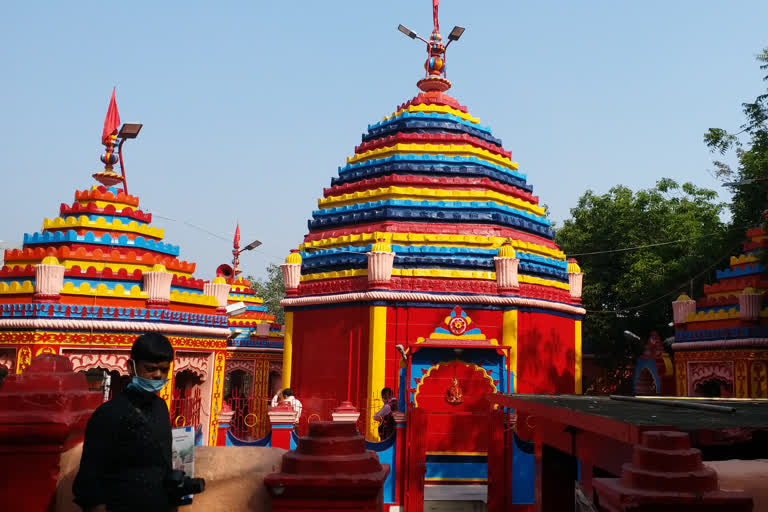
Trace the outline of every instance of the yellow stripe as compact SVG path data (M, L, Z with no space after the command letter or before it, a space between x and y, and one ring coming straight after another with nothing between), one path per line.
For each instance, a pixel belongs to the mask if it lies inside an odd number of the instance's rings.
M466 201L489 200L524 210L542 217L545 213L545 209L532 203L504 194L494 191L468 190L442 190L425 188L405 187L393 186L351 193L319 199L318 204L320 208L326 208L342 206L370 200L402 199L445 200L457 201L462 200Z
M129 274L134 272L137 269L143 272L151 271L154 265L128 264L122 264L118 263L83 260L66 259L64 260L60 260L60 264L64 265L66 269L70 269L74 266L78 266L82 269L87 269L90 267L94 267L98 272L108 268L115 272L124 268ZM188 278L192 277L192 274L183 272L168 270L172 273L179 277L184 277Z
M368 395L371 399L370 403L373 404L375 399L379 396L384 386L385 379L386 333L387 306L371 306L369 310L369 343L368 366ZM372 418L377 410L373 407L368 407L367 424L367 439L372 440L377 439L377 422Z
M575 388L575 394L582 394L582 322L578 320L574 322L575 334L575 366L574 370Z
M468 145L449 145L427 144L395 144L392 146L376 149L361 153L347 158L347 163L352 164L374 159L384 158L396 154L434 154L473 157L477 157L482 160L497 164L512 170L518 170L518 164L505 157L490 152L484 149L478 148Z
M25 294L34 293L35 288L31 281L26 280L22 282L15 281L8 283L4 282L0 282L0 294Z
M331 248L335 246L364 245L375 242L380 238L385 238L387 242L415 246L427 244L449 247L482 248L498 248L508 239L504 237L494 237L471 235L404 233L389 233L375 232L369 233L346 235L307 242L300 245L298 249L303 250L310 248ZM560 260L565 260L565 255L562 251L519 240L512 240L510 244L515 250L544 256Z
M517 359L518 321L518 310L507 310L503 311L502 326L502 345L509 348L508 363L508 371L512 374L511 385L511 392L517 392Z
M129 289L118 283L115 287L110 289L105 283L99 283L95 288L86 282L81 283L76 288L73 282L65 282L61 290L61 294L74 295L101 296L106 297L126 299L147 299L147 294L137 285L132 285Z
M398 117L400 117L404 112L413 113L420 113L424 112L429 113L439 113L450 114L461 118L474 124L480 123L480 119L472 116L460 110L458 110L446 105L431 105L421 104L419 105L411 105L404 109L399 110L391 116L383 117L384 121Z
M130 232L146 236L162 239L164 235L163 229L152 227L146 224L141 225L136 221L132 221L125 224L117 219L111 222L107 222L104 218L100 217L92 221L86 216L81 216L77 218L71 217L65 219L60 217L53 219L45 219L43 223L43 229L86 228Z
M496 272L455 270L445 269L399 269L395 268L392 272L392 276L413 277L426 277L472 279L496 280ZM301 275L301 282L305 282L328 279L333 279L365 276L369 275L367 269L349 269L347 270ZM519 275L518 280L523 283L552 287L564 290L569 290L569 284L540 278L532 276Z
M283 389L290 388L291 380L292 350L294 316L293 312L285 311L285 330L283 350L282 379L282 385Z

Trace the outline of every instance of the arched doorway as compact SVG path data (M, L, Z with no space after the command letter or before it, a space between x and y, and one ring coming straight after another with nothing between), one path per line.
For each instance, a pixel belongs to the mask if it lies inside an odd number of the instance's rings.
M645 367L640 372L637 378L635 389L635 395L657 395L658 393L655 379L649 368Z
M700 397L721 398L732 397L733 393L732 384L723 378L717 377L712 377L696 384L694 390L694 396Z
M202 389L203 380L201 376L190 370L183 370L175 375L174 380L174 384L173 397L171 403L171 422L173 427L196 426L200 425L201 387Z

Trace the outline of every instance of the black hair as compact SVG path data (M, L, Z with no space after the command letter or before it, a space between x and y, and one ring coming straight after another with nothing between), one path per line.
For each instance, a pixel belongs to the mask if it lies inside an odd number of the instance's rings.
M145 333L137 338L131 349L131 359L136 362L143 361L154 363L163 362L172 362L174 358L174 352L171 344L167 337L159 333Z
M294 395L291 389L289 388L287 388L283 390L282 394L284 398L286 398Z
M383 399L387 400L393 397L393 391L390 387L386 387L382 389L381 394Z

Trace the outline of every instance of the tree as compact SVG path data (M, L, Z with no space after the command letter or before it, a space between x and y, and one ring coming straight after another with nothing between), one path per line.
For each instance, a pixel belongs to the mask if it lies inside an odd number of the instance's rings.
M248 276L247 279L251 281L251 288L255 291L256 295L262 298L269 314L275 315L277 322L283 324L285 320L284 310L279 302L285 297L284 289L282 271L279 265L273 264L269 264L266 269L266 277L258 279Z
M671 303L683 290L696 295L711 271L724 261L727 253L724 241L727 229L719 217L725 206L718 202L716 193L689 183L681 185L670 179L662 179L652 188L635 192L624 186L617 186L600 196L589 190L583 194L576 207L571 210L571 216L557 232L556 241L570 258L576 256L584 273L583 304L588 311L583 324L583 336L586 345L591 345L598 360L605 368L623 369L640 353L651 331L657 331L663 337L671 334ZM623 335L626 330L639 336Z
M761 215L766 206L766 194L768 190L763 182L768 179L768 89L765 94L758 95L753 102L742 104L745 121L738 132L732 133L720 128L710 128L703 139L711 151L724 155L729 152L734 152L738 161L738 167L734 170L727 164L718 160L714 161L716 176L729 181L734 181L741 184L734 187L734 196L730 207L733 226L757 225ZM768 47L756 56L762 70L768 70ZM731 240L736 240L740 233L734 231ZM768 82L768 74L762 79Z

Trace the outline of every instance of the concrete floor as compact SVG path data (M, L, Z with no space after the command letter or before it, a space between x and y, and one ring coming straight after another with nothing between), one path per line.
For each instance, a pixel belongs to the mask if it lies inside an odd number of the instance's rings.
M424 505L424 512L485 512L487 509L486 505L487 497L487 486L483 485L425 485L424 496L425 500Z

